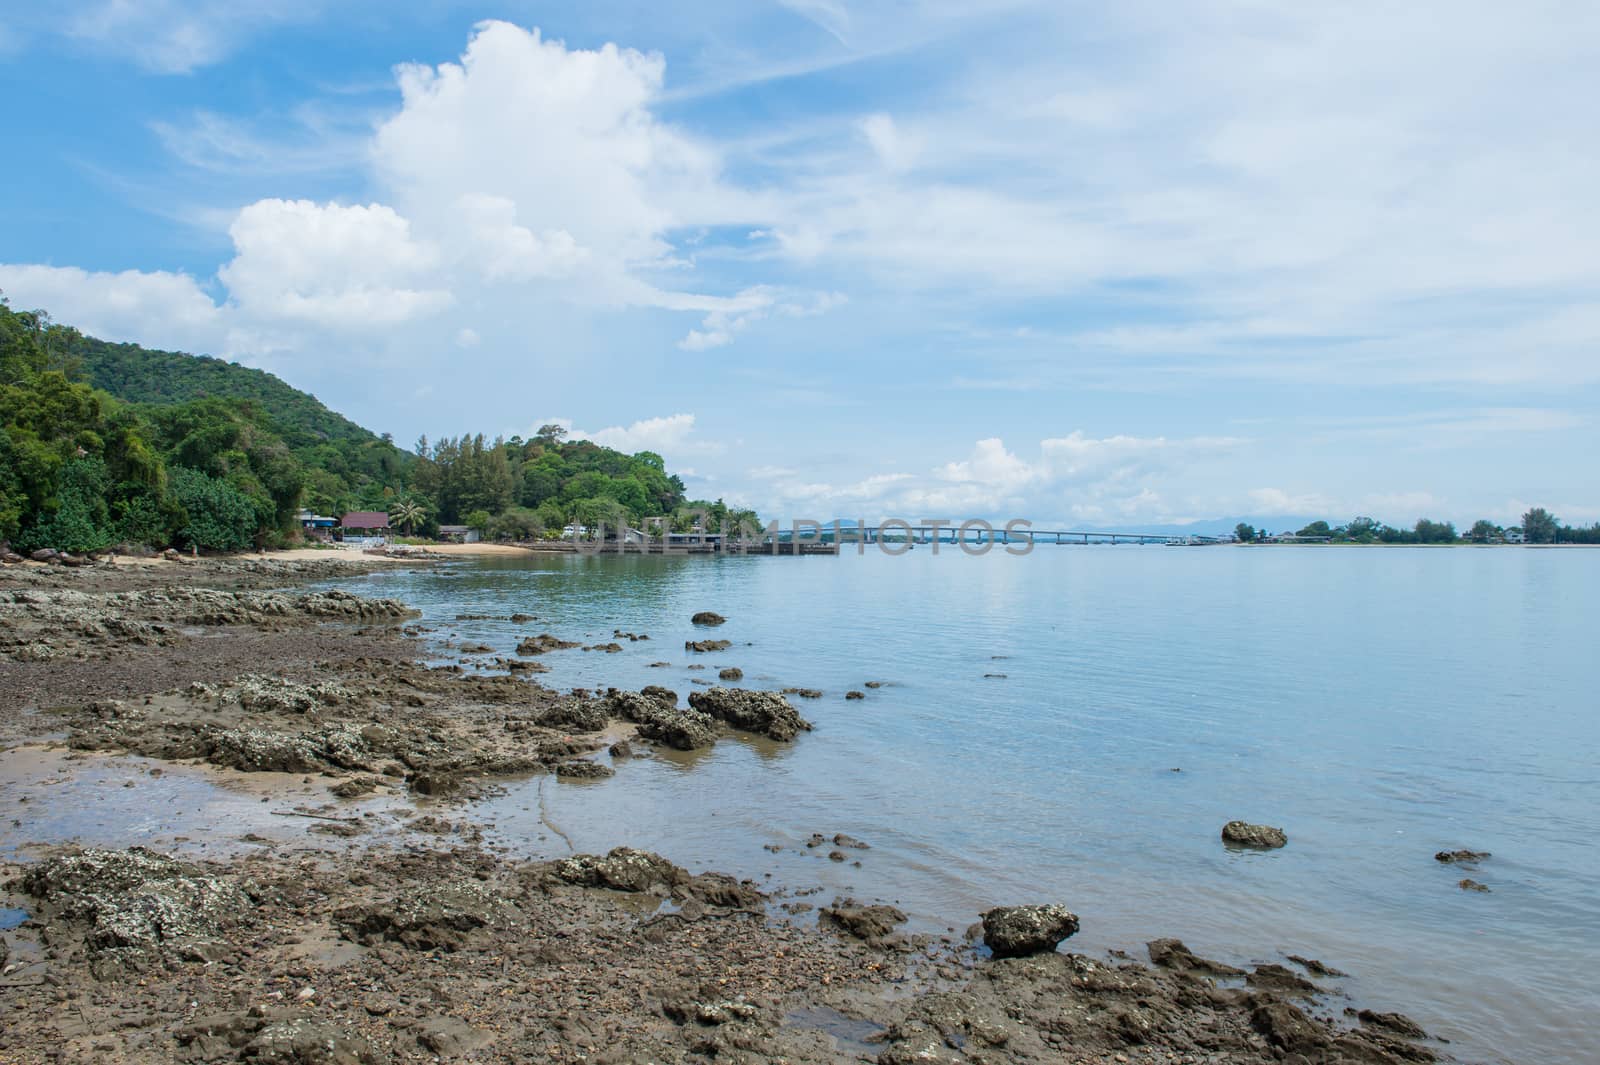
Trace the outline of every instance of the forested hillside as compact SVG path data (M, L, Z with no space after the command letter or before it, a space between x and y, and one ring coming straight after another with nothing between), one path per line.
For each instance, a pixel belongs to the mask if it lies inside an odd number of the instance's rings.
M129 403L165 405L207 398L252 401L269 414L272 428L290 447L301 448L329 441L344 444L370 444L379 440L373 433L327 408L313 396L293 388L271 373L214 358L147 349L135 344L105 342L64 328L61 347L69 366L74 363L89 384Z
M303 506L335 517L354 509L385 510L410 531L427 534L441 523L463 523L501 538L526 539L574 520L591 525L674 513L686 504L683 485L653 452L630 456L586 441L564 441L561 428L547 425L530 440L465 436L418 443L416 455L402 450L269 374L218 360L95 340L35 312L15 312L0 296L0 538L23 550L45 547L82 552L124 542L233 550L297 540L296 513ZM716 517L737 517L719 502L695 502Z

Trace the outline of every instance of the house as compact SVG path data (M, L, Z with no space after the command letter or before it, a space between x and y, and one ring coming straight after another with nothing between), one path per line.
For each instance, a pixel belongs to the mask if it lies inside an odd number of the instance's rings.
M439 525L439 540L456 543L476 543L480 541L480 534L477 530L465 525Z
M1509 544L1522 544L1526 542L1524 530L1520 528L1507 528L1504 532L1504 541Z
M344 540L376 538L381 540L390 534L390 519L387 513L380 511L358 511L345 514L339 521L340 538Z
M318 515L311 511L302 509L297 516L305 537L325 541L331 539L333 530L338 524L338 519L330 516Z

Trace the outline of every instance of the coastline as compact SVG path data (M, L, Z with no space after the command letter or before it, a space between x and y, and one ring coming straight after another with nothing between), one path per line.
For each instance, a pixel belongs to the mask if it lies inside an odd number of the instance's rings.
M177 860L138 852L94 859L123 888L87 902L68 865L23 875L65 852L57 839L38 840L7 867L7 906L27 910L29 921L6 934L11 962L0 1003L11 1023L0 1048L16 1061L73 1060L515 1060L1068 1061L1430 1060L1437 1048L1408 1040L1394 1015L1376 1014L1350 1025L1307 997L1316 975L1265 964L1246 974L1166 945L1152 950L1152 965L1052 952L993 961L957 930L942 938L904 935L891 908L835 899L822 919L788 888L684 870L645 852L573 859L552 831L550 860L514 863L486 848L470 802L502 779L536 774L567 783L627 770L628 754L705 740L699 719L630 701L553 693L529 682L539 656L505 661L502 674L424 667L406 604L279 588L404 561L313 550L303 555L74 570L11 567L0 573L2 762L12 847L28 838L27 805L10 805L16 790L118 788L133 802L195 777L206 786L246 789L283 830L273 833L211 813L183 819ZM123 919L174 898L206 902L203 926L149 927ZM784 717L737 718L802 744L804 731ZM17 764L43 757L49 743L50 772L25 788ZM113 784L86 781L112 763L125 770ZM317 1059L310 1050L331 1040L345 1056Z

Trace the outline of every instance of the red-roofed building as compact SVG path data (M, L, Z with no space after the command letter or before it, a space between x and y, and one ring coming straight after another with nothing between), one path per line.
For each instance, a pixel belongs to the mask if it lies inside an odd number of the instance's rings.
M380 511L358 511L345 514L340 521L340 527L347 535L366 536L384 536L390 532L390 519L388 514Z

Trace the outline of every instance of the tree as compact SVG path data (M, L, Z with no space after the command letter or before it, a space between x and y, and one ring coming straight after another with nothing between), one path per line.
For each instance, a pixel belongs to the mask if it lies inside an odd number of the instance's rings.
M1560 527L1558 519L1541 507L1535 507L1526 512L1522 518L1522 527L1528 543L1554 543Z
M568 435L568 429L556 423L549 423L539 427L535 434L534 441L547 447L552 447L561 443Z
M1456 538L1456 533L1453 523L1446 522L1442 523L1433 521L1429 519L1419 519L1414 528L1414 533L1418 543L1453 543Z
M1237 524L1234 531L1239 542L1246 543L1252 542L1256 539L1257 531L1252 525L1242 522Z
M168 472L173 497L184 511L184 520L176 535L180 541L197 547L215 550L240 550L250 545L256 528L257 512L252 501L224 481L194 469L175 467Z
M426 510L418 503L410 499L404 499L394 504L390 511L390 520L394 523L400 525L405 535L410 536L414 528L426 518Z
M463 516L462 523L482 536L487 534L492 518L488 511L481 509L468 512Z
M1491 522L1485 519L1479 519L1473 524L1468 533L1468 537L1475 543L1486 543L1501 535L1501 529Z
M1346 536L1353 541L1369 543L1378 536L1381 527L1377 521L1369 517L1357 516L1346 526Z
M1331 536L1331 530L1327 521L1319 520L1311 523L1300 530L1296 535L1304 537L1322 537Z

